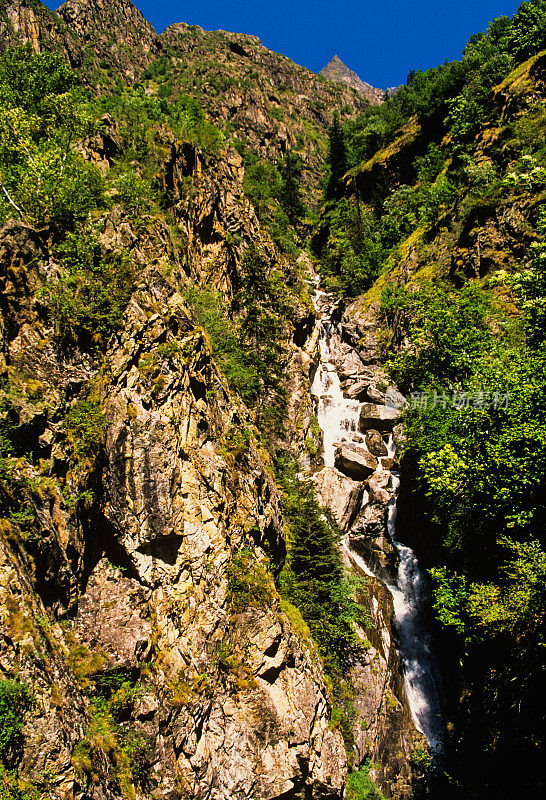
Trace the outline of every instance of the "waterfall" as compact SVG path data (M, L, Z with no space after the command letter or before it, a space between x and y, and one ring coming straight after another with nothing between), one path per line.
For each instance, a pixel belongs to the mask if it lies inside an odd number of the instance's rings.
M334 467L335 444L351 441L358 430L358 418L361 404L356 401L346 400L343 395L338 374L330 360L329 336L330 330L330 322L323 324L319 341L320 353L320 360L311 389L311 393L318 398L317 418L323 433L324 463L325 467Z
M426 738L433 755L440 755L443 748L443 725L438 687L439 681L438 669L424 620L429 603L428 586L414 553L410 548L396 540L396 493L399 483L398 474L392 472L392 483L395 494L388 507L388 532L399 559L396 583L388 582L376 575L360 554L353 551L346 540L342 545L344 552L366 574L376 577L386 585L393 598L394 618L407 698L415 726ZM362 403L344 397L334 363L332 342L336 332L331 320L331 307L320 315L320 359L310 392L316 399L318 421L323 433L324 451L324 466L334 468L335 444L346 442L366 448L358 431L358 421ZM327 305L327 294L317 291L315 298L315 308L320 313L320 305ZM388 457L395 455L395 440L391 434L387 443ZM368 493L364 492L364 504L368 499Z

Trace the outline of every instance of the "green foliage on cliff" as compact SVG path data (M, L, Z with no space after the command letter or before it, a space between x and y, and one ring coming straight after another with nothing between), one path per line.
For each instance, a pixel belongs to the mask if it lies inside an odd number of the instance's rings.
M404 393L413 389L428 390L441 386L460 385L471 375L477 361L493 342L493 337L487 323L494 314L488 296L477 282L470 282L457 292L447 284L426 282L413 289L389 283L382 292L381 299L382 314L389 330L392 344L400 343L407 338L413 343L411 348L398 350L388 361L389 372Z
M135 267L126 255L117 253L107 253L99 242L99 231L90 226L76 233L69 233L55 251L62 265L57 281L48 283L41 293L47 305L59 338L67 344L75 340L88 347L104 347L111 333L120 326L124 312L135 285Z
M385 800L384 796L375 785L369 775L370 764L366 764L365 766L352 772L348 775L346 787L346 800Z
M514 18L501 17L493 22L486 33L471 37L461 59L424 72L411 72L407 85L401 87L381 105L368 108L360 117L347 121L343 129L333 126L334 153L346 152L346 161L358 183L358 171L367 163L369 182L365 205L360 201L359 190L353 191L351 182L330 165L325 177L329 186L319 228L314 240L316 253L321 257L323 272L331 283L350 298L366 291L377 277L390 266L389 258L396 258L399 245L413 232L426 231L451 218L458 204L468 217L475 208L497 202L502 186L502 176L490 160L475 165L471 150L475 135L498 116L499 108L493 100L492 89L502 83L521 60L537 53L545 47L546 7L544 0L523 3ZM543 166L545 152L540 123L525 137L524 117L512 126L516 132L510 143L522 155L538 152L535 168ZM382 160L395 156L399 134L409 150L403 154L402 179L393 181ZM506 152L497 152L501 172L506 168ZM539 105L535 115L542 119Z
M0 681L0 759L4 765L10 765L20 757L23 740L22 733L24 713L32 707L34 700L28 686L18 680L6 679Z
M38 800L38 790L30 784L24 782L19 779L15 767L22 755L24 714L34 706L35 699L28 685L16 679L1 679L0 684L0 800Z
M99 171L76 151L76 141L92 131L93 123L83 92L77 87L77 80L60 55L48 53L34 54L28 46L7 51L0 59L0 222L13 215L38 226L48 225L57 230L69 229L99 203L102 195L102 180Z
M213 351L231 387L240 393L245 402L254 409L265 440L280 427L286 401L283 383L284 358L281 331L286 330L294 296L289 294L283 274L264 252L254 245L245 252L241 265L241 278L239 286L230 306L219 292L190 286L186 291L186 296L200 325L206 330Z
M243 185L246 195L250 198L260 220L269 230L272 237L283 251L293 256L297 254L293 226L298 226L305 211L298 184L301 171L301 164L298 156L290 152L277 164L260 158L252 151L236 141L235 146L244 158L245 170Z
M227 569L228 585L228 594L230 606L235 613L243 611L249 607L260 608L266 608L272 605L274 594L274 586L271 574L265 565L257 562L254 553L248 547L235 554Z

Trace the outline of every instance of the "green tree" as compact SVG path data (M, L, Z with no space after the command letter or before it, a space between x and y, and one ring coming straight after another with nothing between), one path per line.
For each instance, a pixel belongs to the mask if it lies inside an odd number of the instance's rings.
M26 685L17 680L6 679L0 681L0 759L3 765L10 765L20 756L22 744L22 731L25 711L31 708L34 701L31 693Z
M102 180L97 168L85 161L75 148L76 141L91 131L93 125L92 116L80 90L76 86L76 79L60 56L51 54L33 54L27 46L6 52L0 59L0 211L0 217L16 216L35 225L49 225L62 229L70 228L77 219L81 219L100 202L102 191Z
M280 163L281 184L279 198L281 205L285 211L291 224L295 225L299 222L305 211L301 196L300 186L301 176L301 165L295 155L289 150Z
M344 193L343 177L346 173L348 168L347 153L343 130L339 118L339 114L335 111L332 124L329 130L328 164L329 168L329 175L325 194L326 200L334 200L340 198Z

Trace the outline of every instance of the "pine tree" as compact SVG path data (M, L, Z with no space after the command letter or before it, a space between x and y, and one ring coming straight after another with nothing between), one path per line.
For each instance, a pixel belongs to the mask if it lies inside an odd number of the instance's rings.
M343 178L346 173L348 168L347 161L347 154L343 131L337 111L335 112L332 125L329 130L329 142L328 161L330 174L326 189L325 196L327 200L338 199L343 196L344 192Z
M359 613L351 596L352 592L344 576L342 561L333 525L326 519L314 496L313 485L309 482L301 481L293 474L287 479L284 475L285 501L285 515L290 533L290 546L288 562L283 573L283 583L290 600L297 606L308 624L331 674L338 673L342 662L350 653L354 645L352 621Z

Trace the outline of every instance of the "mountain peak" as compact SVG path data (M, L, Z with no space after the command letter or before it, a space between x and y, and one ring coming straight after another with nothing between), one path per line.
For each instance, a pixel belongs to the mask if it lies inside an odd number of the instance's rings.
M385 98L385 91L381 89L376 88L365 82L353 71L344 64L336 53L325 67L320 70L319 74L337 83L342 83L350 86L363 95L373 104L378 104L383 102Z

